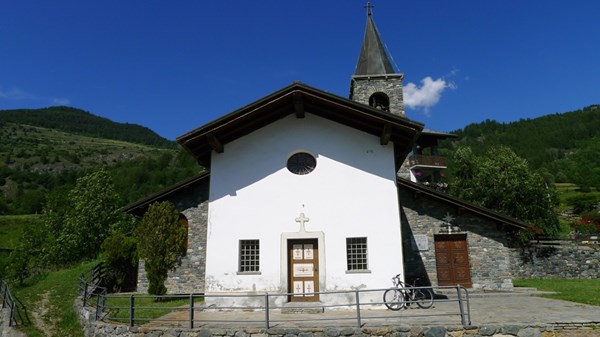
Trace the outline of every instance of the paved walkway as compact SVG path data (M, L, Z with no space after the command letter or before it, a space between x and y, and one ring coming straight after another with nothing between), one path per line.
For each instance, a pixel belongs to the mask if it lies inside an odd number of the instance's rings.
M539 324L592 323L600 325L600 306L594 306L533 296L539 292L524 290L507 293L492 293L474 292L470 293L470 322L466 321L472 325L521 325L535 323ZM395 325L426 326L436 325L449 326L462 324L458 302L450 301L436 300L433 308L427 309L412 308L396 311L381 309L361 310L361 322L363 327L391 326ZM326 326L339 327L358 327L356 311L342 310L327 310L321 314L285 314L273 309L270 313L270 327L288 327L317 328ZM196 311L194 327L232 327L236 326L251 327L264 327L265 312ZM188 327L189 311L182 308L163 317L161 321L154 321L144 326L169 326Z

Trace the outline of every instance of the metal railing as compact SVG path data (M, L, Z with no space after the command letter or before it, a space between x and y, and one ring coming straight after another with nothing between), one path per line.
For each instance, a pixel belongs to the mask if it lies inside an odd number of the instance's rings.
M3 278L0 283L0 298L2 301L2 310L8 308L9 316L8 322L9 326L13 326L22 323L29 322L29 317L28 317L25 305L21 302L11 293L10 288L7 282Z
M82 273L80 277L79 284L79 295L82 296L83 306L86 306L88 301L90 297L98 292L106 292L106 288L99 286L102 284L104 275L104 264L101 262L92 268L86 273ZM86 278L86 274L89 274L89 278Z
M366 322L385 321L383 322L420 321L430 323L434 318L450 320L458 316L463 326L471 325L469 297L467 290L459 285L449 287L411 287L407 289L426 288L432 289L435 293L434 306L429 309L415 309L417 305L412 301L407 301L407 308L397 311L386 310L383 300L373 301L374 298L382 299L385 289L381 289L316 292L301 294L305 296L319 296L321 302L287 302L295 293L233 294L214 295L210 294L184 294L161 296L129 294L107 295L105 291L95 293L95 301L87 301L88 305L96 308L96 318L100 320L125 323L132 326L153 322L166 326L173 325L190 328L215 324L222 326L239 324L260 326L266 328L283 323L323 324L333 321L347 321L358 327L362 327ZM313 310L327 313L319 315L302 315ZM345 304L337 304L336 299L345 298ZM250 302L255 303L251 305L241 305ZM449 324L457 324L451 320ZM213 303L207 306L206 302Z

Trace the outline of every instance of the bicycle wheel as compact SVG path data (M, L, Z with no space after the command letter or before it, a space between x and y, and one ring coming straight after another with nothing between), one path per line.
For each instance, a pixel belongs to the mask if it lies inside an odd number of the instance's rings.
M433 291L429 288L420 288L418 289L414 289L414 299L418 306L424 309L426 309L430 308L433 304L434 298Z
M403 292L399 289L396 288L392 288L385 291L383 296L383 300L385 305L388 309L396 311L402 309L406 305Z

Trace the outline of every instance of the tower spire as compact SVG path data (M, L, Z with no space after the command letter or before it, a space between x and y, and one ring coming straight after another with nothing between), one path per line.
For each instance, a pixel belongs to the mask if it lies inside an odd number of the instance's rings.
M360 54L353 77L352 75L350 90L350 99L370 106L395 115L404 116L404 109L402 83L404 75L395 71L377 30L373 20L373 6L371 2L367 2L364 7L367 9L367 23Z
M372 18L372 9L374 6L368 1L364 7L367 9L367 23L360 55L356 68L355 75L374 75L393 74L395 72L382 42L378 31Z

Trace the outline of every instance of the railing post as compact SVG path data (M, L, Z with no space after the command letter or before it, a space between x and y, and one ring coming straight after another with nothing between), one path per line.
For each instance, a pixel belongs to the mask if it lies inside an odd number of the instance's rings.
M134 311L135 300L134 295L131 295L130 298L130 327L133 327L134 325Z
M100 312L102 311L100 307L101 300L102 292L100 295L99 293L97 297L96 310L96 318L94 319L98 320L100 316Z
M3 310L6 306L6 288L3 292L2 290L2 286L6 284L6 287L8 287L7 283L6 283L3 279L1 284L0 282L0 293L2 296L2 308Z
M269 298L268 293L265 293L265 329L269 329L270 325L269 314Z
M470 301L469 294L466 288L463 288L465 292L465 296L467 307L466 314L468 317L467 325L471 325L472 324L471 321L470 304Z
M87 303L87 298L88 284L86 281L84 285L83 302L83 307L85 307Z
M14 320L15 304L14 300L13 300L11 305L9 317L9 327L15 325L13 324Z
M457 285L456 287L458 296L459 308L460 312L461 320L462 325L464 326L468 325L466 323L464 312L463 302L461 292L460 285Z
M357 319L357 327L360 328L361 328L362 324L361 321L360 302L360 295L358 290L355 290L356 305Z
M189 300L190 298L189 313L189 328L192 329L194 328L194 298L192 293L190 293Z

